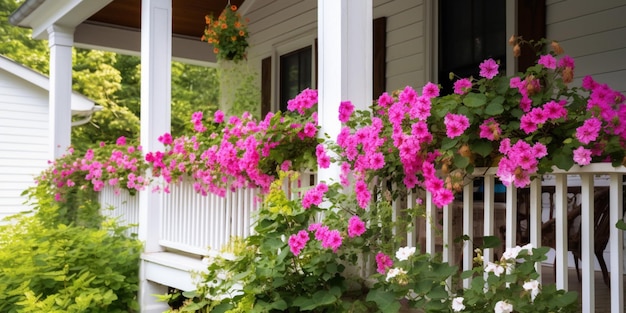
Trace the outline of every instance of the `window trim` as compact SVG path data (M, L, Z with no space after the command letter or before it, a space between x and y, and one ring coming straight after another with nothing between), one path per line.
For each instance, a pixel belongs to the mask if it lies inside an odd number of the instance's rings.
M438 57L439 51L439 30L438 26L439 22L438 18L439 12L439 3L446 0L424 0L425 10L424 18L425 26L425 34L424 39L426 47L431 47L425 50L425 72L427 80L435 82L439 81L438 68L439 61ZM518 23L517 14L518 16L517 1L506 1L506 6L505 10L506 18L506 33L511 35L519 33L517 27ZM514 75L517 71L517 63L512 51L512 49L506 49L506 76Z
M271 107L271 111L274 112L278 111L280 107L280 83L281 79L280 74L280 60L281 56L289 54L308 47L311 47L312 56L311 65L311 89L316 89L317 87L316 75L317 63L317 50L316 39L317 33L313 34L304 35L288 39L281 43L275 44L273 47L272 60L272 84Z

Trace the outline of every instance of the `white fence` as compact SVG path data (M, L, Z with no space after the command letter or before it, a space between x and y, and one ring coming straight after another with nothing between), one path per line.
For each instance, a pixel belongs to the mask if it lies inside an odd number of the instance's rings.
M568 289L568 250L573 248L568 246L568 214L572 215L568 208L568 182L580 186L580 242L582 282L582 312L595 312L595 276L594 231L597 227L594 215L594 194L597 190L596 186L602 185L609 190L608 229L609 234L608 249L611 253L609 258L611 312L624 312L623 265L623 232L614 225L623 218L623 190L625 167L614 168L609 164L600 163L581 167L575 166L568 172L557 170L553 176L554 180L543 182L538 179L533 180L529 189L527 220L526 226L530 242L535 246L543 246L542 228L546 229L546 223L542 219L542 208L547 207L553 211L553 220L556 275L556 284L558 289ZM521 202L516 188L506 188L506 202L496 202L494 193L495 169L476 169L474 177L484 177L484 198L482 202L473 201L474 191L473 184L465 184L462 203L453 204L438 210L427 197L426 204L427 220L442 221L443 238L436 238L437 231L433 223L425 223L425 237L423 241L427 253L442 252L444 261L455 263L457 251L453 242L455 235L454 229L459 229L458 221L462 223L462 234L467 234L472 240L479 236L503 236L505 248L528 242L519 242L518 215L518 206ZM472 268L473 245L466 241L461 251L463 257L461 267L465 270ZM551 189L555 200L551 206L542 204L542 195L546 189ZM488 249L483 257L487 261L492 261L494 257L492 249ZM409 243L420 235L412 232L407 239ZM470 281L466 279L463 283L468 286ZM409 199L408 203L415 202Z
M594 187L601 184L610 190L609 197L610 209L608 250L610 250L609 266L611 290L611 312L624 312L623 287L623 233L613 225L623 218L623 181L626 167L613 168L610 164L593 164L582 168L576 166L568 172L556 171L550 181L533 180L526 198L519 200L516 188L506 188L506 202L496 201L495 186L495 169L475 170L474 177L484 178L484 191L482 201L474 201L474 184L466 184L461 202L437 210L427 194L426 210L427 220L442 220L443 236L437 236L436 223L424 223L424 230L417 226L407 236L407 245L421 244L428 253L442 252L444 261L459 264L464 270L472 268L473 246L467 241L461 249L456 250L452 240L461 232L473 239L489 235L502 236L506 248L527 242L520 242L518 218L520 212L526 215L524 227L532 246L543 246L542 231L546 223L545 207L552 211L553 217L553 245L555 249L556 282L557 288L568 289L568 239L568 200L568 181L579 186L580 198L580 240L582 280L582 298L583 312L595 312L595 295L594 214ZM218 250L233 236L245 237L250 234L254 212L257 203L255 190L241 190L229 193L224 197L198 195L189 181L171 187L171 193L163 195L159 243L168 250L207 256L209 249ZM124 193L115 196L110 188L101 193L101 203L114 206L117 210L109 211L109 215L120 216L129 223L138 223L138 198ZM315 175L307 174L293 186L284 188L290 193L299 192L300 188L315 184ZM547 188L552 191L554 201L550 204L545 203L548 198L542 195ZM485 261L493 260L495 252L490 249L484 255ZM416 202L410 194L406 202L409 206ZM568 175L578 175L579 179L568 179ZM603 180L593 179L601 175ZM464 284L471 283L467 279ZM403 209L398 205L397 210Z

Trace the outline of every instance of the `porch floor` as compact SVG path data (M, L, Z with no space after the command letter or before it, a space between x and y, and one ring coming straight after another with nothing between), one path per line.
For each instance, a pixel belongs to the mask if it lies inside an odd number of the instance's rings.
M611 313L611 306L610 289L603 281L601 271L595 271L595 303L596 313ZM577 291L579 294L579 301L581 300L582 286L581 282L578 281L577 275L575 269L569 269L568 282L570 292L571 291ZM555 282L554 268L548 265L543 265L542 267L543 283ZM624 292L625 296L626 299L626 292ZM626 278L625 281L625 287L626 285Z

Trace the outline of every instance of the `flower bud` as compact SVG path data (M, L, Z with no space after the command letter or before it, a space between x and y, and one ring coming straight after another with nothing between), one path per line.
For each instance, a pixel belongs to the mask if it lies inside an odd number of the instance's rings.
M458 152L461 156L466 157L472 156L471 155L471 151L469 145L465 144L459 148Z
M517 37L514 35L513 35L509 38L508 43L508 44L512 46L517 45Z
M513 53L514 57L519 57L521 54L521 49L519 44L515 44L515 46L513 48Z
M562 74L563 82L566 84L572 82L573 78L573 70L570 66L564 68Z
M552 49L556 55L559 55L564 53L564 51L558 42L554 41L552 41L551 46Z

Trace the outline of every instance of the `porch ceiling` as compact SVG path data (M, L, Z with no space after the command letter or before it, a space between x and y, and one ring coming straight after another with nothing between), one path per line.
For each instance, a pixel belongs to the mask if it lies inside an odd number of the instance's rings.
M241 6L245 0L172 0L172 25L174 35L198 38L202 36L205 24L204 20L204 16L211 13L217 16L229 3L233 5ZM88 21L134 29L141 29L141 0L115 0L87 19Z

